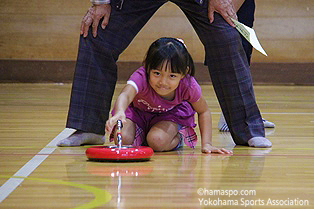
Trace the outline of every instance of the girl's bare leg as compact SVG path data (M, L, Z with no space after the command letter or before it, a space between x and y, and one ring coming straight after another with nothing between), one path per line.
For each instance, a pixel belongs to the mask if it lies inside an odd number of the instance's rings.
M178 132L178 126L176 123L168 121L161 121L157 123L150 129L150 130L147 135L147 142L150 147L155 151L170 151L176 147L180 141L180 138Z

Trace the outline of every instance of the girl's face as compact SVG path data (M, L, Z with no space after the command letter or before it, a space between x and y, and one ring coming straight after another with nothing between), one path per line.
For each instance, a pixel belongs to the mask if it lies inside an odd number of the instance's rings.
M163 98L167 100L173 100L175 95L175 91L178 86L180 82L180 80L185 76L182 74L176 73L172 73L170 68L170 64L166 62L158 69L151 69L149 73L149 83L151 87L155 90L155 92Z

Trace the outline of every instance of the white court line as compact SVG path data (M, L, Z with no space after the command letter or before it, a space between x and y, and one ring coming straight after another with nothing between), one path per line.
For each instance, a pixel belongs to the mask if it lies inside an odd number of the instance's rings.
M27 177L56 149L57 148L52 146L55 146L61 140L69 136L77 130L73 129L66 128L59 134L49 143L30 160L20 169L12 176L19 177ZM8 197L24 180L24 178L9 178L0 188L0 203Z
M307 112L261 112L262 115L267 114L274 115L278 114L279 115L314 115L314 112L310 113L312 112L305 113Z

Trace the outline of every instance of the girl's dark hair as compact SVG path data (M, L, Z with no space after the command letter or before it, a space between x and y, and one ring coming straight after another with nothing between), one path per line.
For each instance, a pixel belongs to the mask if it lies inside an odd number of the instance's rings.
M159 39L152 43L148 50L145 58L143 62L144 66L146 70L147 78L151 69L156 69L163 64L171 64L171 73L179 73L184 75L188 74L194 77L195 71L194 63L191 56L182 42L177 39L173 38L164 37Z

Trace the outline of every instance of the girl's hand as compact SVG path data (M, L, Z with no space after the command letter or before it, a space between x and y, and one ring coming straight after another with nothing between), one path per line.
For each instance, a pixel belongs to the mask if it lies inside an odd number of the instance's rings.
M213 146L209 145L211 144L206 144L206 145L202 147L202 152L207 154L211 153L226 154L232 154L233 152L229 150L227 150L223 148L217 148Z
M113 117L107 120L106 125L106 131L109 135L111 133L113 128L114 128L117 123L118 120L121 120L123 125L123 123L126 123L126 117L124 112L117 112Z

